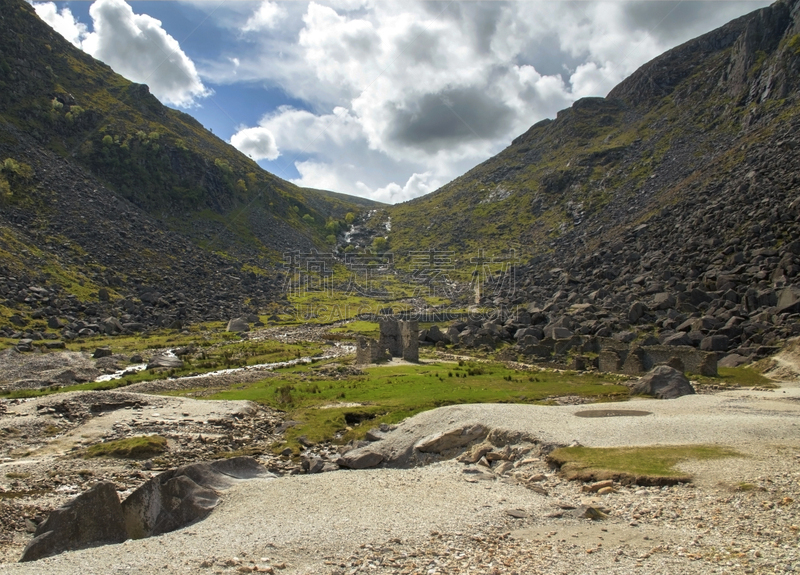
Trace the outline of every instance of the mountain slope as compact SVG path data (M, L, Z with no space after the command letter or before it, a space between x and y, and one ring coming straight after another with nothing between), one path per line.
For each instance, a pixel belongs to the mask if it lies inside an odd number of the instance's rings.
M131 321L169 325L177 320L216 319L278 299L281 289L279 269L283 251L331 248L331 228L347 214L377 205L369 200L297 187L262 170L257 164L207 131L188 115L161 105L144 85L133 84L74 47L38 18L29 4L20 0L0 0L0 277L0 294L8 298L0 313L6 318L28 305L17 294L33 284L52 286L53 299L64 300L70 294L110 315L124 315L114 303L124 296L136 299ZM146 310L138 296L147 291L160 294L162 310ZM98 300L99 288L111 291L108 305ZM62 302L51 311L69 315L71 308Z
M660 343L675 335L677 343L703 345L753 358L770 352L772 345L800 334L800 54L800 0L782 0L676 48L651 61L602 98L585 98L559 113L556 119L538 122L502 152L430 195L387 209L393 224L388 238L396 257L419 248L453 250L463 269L483 249L489 257L513 247L521 257L513 286L484 291L483 302L499 305L527 304L540 321L588 335L619 337L621 341L657 335Z
M415 245L444 248L458 247L466 255L481 249L522 248L528 257L566 249L591 251L599 240L608 240L635 223L642 223L663 207L697 196L697 187L725 186L734 180L729 170L753 154L747 150L788 131L787 124L797 119L800 78L800 43L797 1L782 2L736 20L719 29L676 48L642 67L604 98L585 98L559 113L557 119L541 121L514 141L507 149L432 194L389 209L393 223L390 238L393 248L401 251Z

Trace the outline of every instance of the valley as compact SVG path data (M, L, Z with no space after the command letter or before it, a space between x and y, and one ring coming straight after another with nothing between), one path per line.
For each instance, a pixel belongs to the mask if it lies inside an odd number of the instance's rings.
M584 97L515 138L506 149L431 193L396 205L293 184L272 174L185 113L162 105L145 85L130 82L59 36L22 0L0 0L0 573L280 573L309 575L581 572L780 573L800 570L800 386L800 0L780 0L659 55L602 97Z

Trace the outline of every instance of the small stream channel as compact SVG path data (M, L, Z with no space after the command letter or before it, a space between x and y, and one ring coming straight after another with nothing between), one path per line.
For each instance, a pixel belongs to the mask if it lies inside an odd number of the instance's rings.
M329 350L318 356L308 356L280 362L251 365L235 368L230 368L198 374L166 379L177 380L188 378L209 377L253 370L267 371L302 364L307 364L322 360L339 357L355 352L355 346L339 343L335 343ZM95 381L100 382L105 382L114 380L143 371L147 368L147 363L128 366L113 373L98 377ZM170 357L175 357L173 350L169 350L160 355Z

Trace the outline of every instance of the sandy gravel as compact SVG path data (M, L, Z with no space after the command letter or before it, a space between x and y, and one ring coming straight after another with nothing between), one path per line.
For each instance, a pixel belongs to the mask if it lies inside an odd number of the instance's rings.
M510 404L483 404L450 406L422 413L407 421L375 448L387 453L405 448L419 439L447 428L461 427L472 424L481 424L487 427L521 432L546 443L569 444L576 441L582 445L596 447L632 445L713 443L731 445L800 440L800 388L788 387L769 391L740 390L706 395L692 395L673 400L634 400L626 403L553 406ZM609 408L648 411L651 415L639 417L576 417L575 413Z
M800 570L797 540L800 493L800 388L788 387L773 391L731 391L718 394L689 396L673 401L643 400L612 406L653 412L645 417L581 418L573 413L610 405L576 406L473 405L442 408L409 419L383 442L386 449L397 449L431 433L475 421L489 427L523 432L544 442L596 446L697 443L715 443L736 447L749 457L690 465L698 477L697 485L666 488L623 488L604 498L587 498L577 484L562 481L536 457L512 475L466 474L464 465L449 460L422 468L347 471L246 482L226 493L224 503L205 521L161 537L69 553L28 564L0 565L1 573L212 573L261 572L346 574L391 573L679 572L684 573L734 572L749 573ZM587 520L558 517L563 503L575 505L588 501L608 508L611 518L600 527ZM527 488L518 478L521 474L542 474L543 494ZM736 486L745 482L754 488L739 492Z

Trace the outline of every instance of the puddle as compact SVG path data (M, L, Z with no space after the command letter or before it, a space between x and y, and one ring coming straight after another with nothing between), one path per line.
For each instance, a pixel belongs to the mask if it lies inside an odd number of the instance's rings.
M588 410L576 412L574 415L579 417L590 418L615 417L638 416L644 416L651 415L653 412L637 410L613 409L599 409L597 410Z

